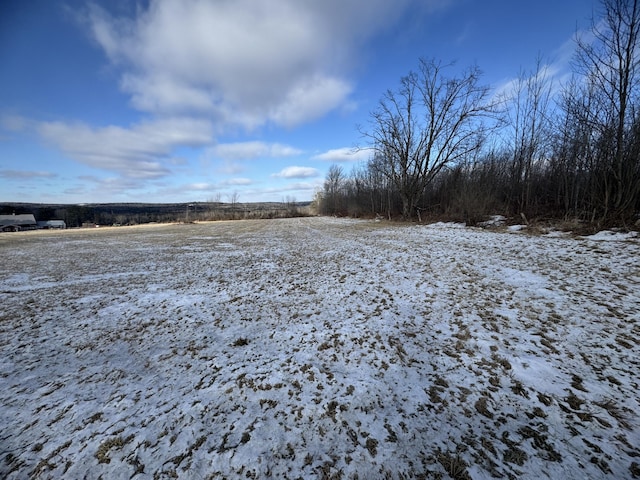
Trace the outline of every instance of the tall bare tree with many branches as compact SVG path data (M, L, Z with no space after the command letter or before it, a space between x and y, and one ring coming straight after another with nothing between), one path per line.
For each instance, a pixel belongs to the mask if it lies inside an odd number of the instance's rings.
M610 217L623 220L632 213L640 195L640 162L630 146L634 139L634 130L639 120L638 103L640 99L640 0L601 0L603 19L593 23L590 36L578 38L577 68L586 78L586 89L599 104L593 110L583 112L583 120L594 127L599 133L599 150L601 190L601 216L605 222Z
M398 190L403 206L402 214L405 219L411 218L419 200L426 188L445 167L462 160L481 146L485 130L482 119L494 110L487 102L490 87L479 85L481 73L477 67L471 67L458 76L446 76L444 72L454 64L445 65L434 60L420 59L418 72L412 72L401 80L399 88L395 91L388 90L381 100L377 109L371 113L372 124L371 129L363 134L370 140L379 160L376 164Z
M506 93L507 140L508 146L512 151L512 158L510 167L511 185L509 196L510 207L517 208L517 212L529 214L529 209L533 200L532 186L534 171L537 162L542 162L547 155L548 140L551 135L552 122L550 116L550 109L552 86L552 79L542 61L538 57L535 70L527 73L522 72L514 82L511 90Z

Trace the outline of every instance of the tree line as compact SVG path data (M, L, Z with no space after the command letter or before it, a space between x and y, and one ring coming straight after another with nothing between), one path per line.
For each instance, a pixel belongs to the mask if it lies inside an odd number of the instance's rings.
M640 0L601 0L601 21L593 20L589 35L576 36L576 53L572 63L572 78L560 85L554 81L548 67L539 58L533 71L523 72L499 94L481 83L481 71L476 65L456 74L454 66L434 59L420 59L417 70L402 78L397 89L386 91L375 110L371 112L369 125L361 131L372 154L368 161L347 172L340 165L332 165L316 200L320 213L333 215L401 217L406 220L431 215L474 223L491 214L515 215L530 219L578 219L598 228L609 225L632 227L637 222L640 209L640 112L638 103L640 84Z
M68 228L99 225L107 226L114 225L134 225L150 223L190 223L198 221L234 220L245 219L267 219L305 216L310 214L309 202L298 202L293 198L287 197L281 202L241 203L235 195L232 202L200 202L167 204L123 203L72 205L55 205L12 203L0 204L0 215L25 214L33 214L37 221L63 220Z

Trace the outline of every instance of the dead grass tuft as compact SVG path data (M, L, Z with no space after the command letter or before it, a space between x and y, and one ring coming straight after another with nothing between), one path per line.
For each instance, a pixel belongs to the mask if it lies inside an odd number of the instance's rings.
M553 400L551 396L538 392L537 397L540 402L546 406L551 406L553 402Z
M241 337L240 337L233 342L232 346L235 347L245 346L249 344L249 340L247 338Z
M528 398L529 398L529 395L523 384L518 380L513 380L511 387L512 392L523 397Z
M630 417L624 410L622 406L621 408L612 398L608 398L598 402L593 402L598 406L604 409L608 412L610 416L614 418L622 428L629 430L633 429L632 428Z
M512 367L510 363L506 358L494 353L491 357L493 361L499 365L505 370L507 371L512 369Z
M365 445L371 456L374 457L377 455L377 450L378 444L379 442L375 439L371 437L368 437L366 441Z
M482 415L490 419L494 419L494 414L488 409L487 404L488 399L484 396L482 396L476 401L474 406L475 406L476 411Z
M571 391L567 397L565 397L565 400L571 408L571 409L576 410L580 410L581 406L586 402L584 400L578 397Z
M471 477L467 470L468 465L466 463L458 454L453 454L449 452L438 453L437 459L449 476L454 480L471 480Z
M134 437L132 434L130 437L124 438L120 436L108 439L100 444L97 451L96 450L95 456L98 460L98 463L110 463L111 461L109 454L112 449L122 449L124 445L130 442Z
M521 466L528 460L528 456L526 452L517 447L513 446L504 452L503 457L504 462L508 463L512 463Z

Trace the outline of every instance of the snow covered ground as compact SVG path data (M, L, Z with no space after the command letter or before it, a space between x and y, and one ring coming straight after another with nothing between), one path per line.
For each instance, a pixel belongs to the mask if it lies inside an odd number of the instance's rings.
M0 235L0 475L10 479L321 478L348 479L407 478L616 479L640 478L640 239L606 234L590 238L531 236L523 230L499 233L449 224L407 226L328 218L300 219L8 234Z

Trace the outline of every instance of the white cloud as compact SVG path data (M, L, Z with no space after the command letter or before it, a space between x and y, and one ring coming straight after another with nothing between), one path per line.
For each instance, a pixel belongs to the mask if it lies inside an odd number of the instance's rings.
M234 178L227 181L223 183L228 186L234 186L249 185L253 183L252 179L246 178Z
M540 65L537 71L522 72L520 76L505 80L494 88L493 98L502 101L515 99L520 92L526 91L527 82L531 81L549 87L553 91L558 89L562 83L560 81L567 72L562 70L568 65L555 62L553 63L545 63Z
M212 189L213 187L211 184L202 182L198 182L200 183L192 183L185 186L185 190L192 191L207 191Z
M368 148L357 149L345 147L344 148L332 149L312 157L313 160L317 160L336 163L367 161L372 155L372 150Z
M255 202L270 201L279 202L284 200L288 197L292 197L299 201L307 201L312 199L315 192L322 187L322 181L314 182L293 182L284 184L277 187L253 188L242 189L239 193L244 201L249 202Z
M120 89L129 96L131 106L144 114L147 120L131 125L97 126L79 122L57 121L43 122L7 115L0 118L4 130L15 132L31 131L59 149L64 155L90 167L108 171L115 178L93 182L105 191L125 188L138 189L159 183L146 181L166 177L179 165L188 165L179 149L183 147L206 147L199 159L203 164L216 162L217 171L236 176L235 185L248 185L251 181L240 177L246 169L243 160L296 157L305 152L289 145L261 141L214 144L214 137L230 131L237 135L239 128L254 129L268 124L291 127L319 118L331 111L353 109L355 104L349 97L354 87L352 73L357 71L363 54L360 47L380 32L392 26L406 11L409 3L424 9L447 0L327 0L320 2L292 0L275 0L260 2L252 0L149 0L129 9L131 16L121 16L109 2L103 2L106 8L92 3L79 15L93 40L106 53L111 71L118 75ZM307 167L289 167L276 174L281 178L306 178L319 176L318 170ZM327 162L332 153L340 161L353 161L358 156L339 155L339 150L325 153Z
M316 119L328 112L327 106L340 105L351 91L351 86L346 82L335 78L318 76L302 82L290 90L286 98L270 112L269 118L281 125L291 127L309 120Z
M186 111L200 113L213 112L215 107L212 98L207 92L184 83L180 83L170 78L159 76L142 77L125 73L122 78L121 85L123 89L131 94L131 103L134 108L144 111L167 113Z
M115 18L99 7L91 5L83 18L93 38L102 48L112 63L121 69L121 89L131 95L131 103L136 109L157 114L186 114L206 112L221 125L239 125L253 129L270 121L280 125L294 126L319 117L347 103L352 87L349 77L351 69L358 61L357 48L370 37L393 24L402 14L411 0L392 2L384 0L328 0L321 2L236 0L231 2L200 0L152 0L147 8L139 9L135 18Z
M183 146L201 146L210 143L212 135L212 128L209 121L185 118L167 118L149 122L141 122L128 129L117 126L94 128L82 123L71 124L62 122L42 122L37 125L39 135L56 146L67 155L84 164L97 168L117 172L123 176L134 178L158 178L170 173L164 163L171 163L170 153L176 148Z
M299 155L303 151L287 145L276 143L268 143L257 141L250 141L248 142L226 143L217 145L208 149L207 154L209 156L226 160L247 160L259 158L279 158Z
M283 169L278 173L271 175L275 177L288 178L307 178L316 177L319 175L319 171L317 169L310 167L294 166L290 166Z
M307 182L298 182L287 185L287 188L292 191L309 192L314 192L322 186L322 182L317 182L313 183Z
M233 175L241 173L246 171L247 169L245 165L240 163L231 161L225 160L222 165L215 169L217 173L228 175Z

